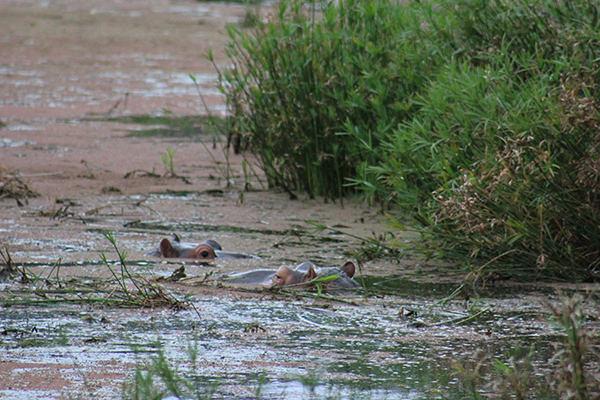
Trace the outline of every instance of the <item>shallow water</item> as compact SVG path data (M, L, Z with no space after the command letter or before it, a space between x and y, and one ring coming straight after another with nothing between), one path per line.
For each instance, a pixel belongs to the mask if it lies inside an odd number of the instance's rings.
M237 192L224 190L217 198L212 193L151 194L144 198L144 207L130 206L139 196L113 196L101 199L81 198L71 203L72 216L60 220L44 219L31 212L39 206L34 199L20 214L0 225L9 236L12 256L17 263L43 279L34 284L3 283L0 300L0 338L5 349L2 360L10 366L8 382L58 375L67 382L58 389L50 387L24 393L17 384L0 392L6 398L56 398L90 392L96 398L122 398L121 382L130 383L136 366L150 367L160 355L201 393L218 398L316 398L371 399L464 398L465 393L454 373L454 362L470 363L477 349L505 361L516 348L535 347L540 370L547 368L554 344L560 341L561 332L551 324L546 302L556 303L560 297L555 287L540 285L502 285L468 290L471 297L445 301L461 283L443 268L436 271L435 264L410 259L410 253L400 262L387 259L365 260L356 278L365 288L357 294L347 293L332 299L315 297L315 293L302 292L296 296L248 286L240 288L219 282L219 275L262 268L274 269L283 264L292 266L308 259L320 265L340 265L351 256L347 252L360 246L360 241L347 234L367 236L386 232L376 213L351 204L343 208L311 201L291 201L270 192L249 192L243 206L235 205ZM119 271L117 255L102 232L113 231L118 248L125 253L129 272L150 279L168 277L182 265L188 277L177 283L159 282L164 291L189 304L184 310L153 309L120 309L81 299L101 296L89 286L112 277L100 255L105 254L113 271ZM261 258L202 262L156 259L144 255L174 231L186 241L218 240L225 250L245 252ZM338 231L316 233L306 221L316 219ZM586 312L598 315L598 303L590 299ZM190 362L189 346L199 349L196 363ZM567 294L579 291L578 287L567 287ZM78 295L64 291L71 287Z
M290 297L262 289L252 290L223 287L214 281L199 285L198 279L209 271L219 272L278 265L279 261L270 259L221 261L202 266L186 261L172 263L154 259L134 257L128 261L129 269L145 276L167 276L177 267L184 264L191 280L161 286L192 306L182 310L117 309L91 305L68 305L20 306L10 299L27 298L19 292L28 289L20 284L4 284L0 312L3 362L27 364L27 374L35 374L34 364L43 372L48 364L77 376L118 372L108 387L87 387L84 379L72 379L67 391L45 390L27 394L39 398L91 392L96 398L121 398L120 383L130 381L134 366L149 366L161 354L180 375L194 384L198 392L218 398L280 398L406 399L435 398L461 399L465 394L453 373L453 362L470 361L475 350L482 350L491 356L506 359L513 348L535 346L539 360L548 360L562 333L550 324L544 302L558 300L557 292L549 288L511 286L485 290L477 301L458 299L440 305L440 300L450 295L458 285L450 282L434 283L405 275L393 277L389 273L394 267L390 263L387 273L357 277L367 291L330 300L310 296ZM107 271L100 261L73 260L61 262L61 276L75 276L81 282L96 279ZM282 230L256 230L251 223L246 229L205 229L210 232L227 237L251 235L253 239L284 235ZM54 263L24 262L26 268L48 276ZM21 390L0 390L6 398L24 398ZM170 231L171 226L149 224L150 232ZM190 361L189 346L197 348L197 362ZM337 240L344 246L349 246L353 239L342 235ZM45 287L45 296L56 299L62 296ZM124 249L133 247L131 238L120 242ZM475 320L462 321L485 309ZM179 197L161 201L183 202ZM327 250L328 243L319 243L319 247ZM301 251L289 257L298 257L306 252ZM405 316L400 310L410 311L412 315ZM100 238L91 245L101 246Z
M197 297L191 299L196 310L171 311L115 310L62 305L39 308L3 307L0 311L3 327L4 362L64 364L81 373L117 360L118 365L147 363L160 349L170 363L205 391L216 385L216 398L238 398L254 394L261 376L268 379L261 387L262 398L298 398L312 393L310 387L314 387L316 397L408 399L433 396L431 389L440 389L450 398L461 398L454 378L450 376L452 362L466 358L477 348L501 356L518 341L525 347L534 341L540 352L548 353L558 333L543 320L531 302L512 299L508 307L499 300L487 299L480 304L493 310L473 323L458 326L449 321L470 315L456 303L443 310L433 307L433 300L390 297L383 300L354 298L356 305L331 302L280 300L266 298L236 299L234 294L216 297ZM398 318L399 307L416 310L417 318ZM195 365L191 364L187 349L191 344L198 347L198 359ZM13 396L11 391L3 390L4 395Z

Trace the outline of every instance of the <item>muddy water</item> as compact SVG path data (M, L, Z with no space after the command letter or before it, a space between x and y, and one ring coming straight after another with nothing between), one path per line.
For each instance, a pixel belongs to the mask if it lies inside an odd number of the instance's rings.
M7 398L32 398L32 391L19 389L19 382L23 377L34 378L39 374L60 377L65 383L57 388L36 391L43 398L92 393L94 398L119 398L118 383L129 378L135 365L149 365L159 351L178 372L195 382L200 393L215 390L215 398L249 398L259 387L262 398L302 398L314 392L316 398L424 398L439 389L451 398L462 398L456 382L450 375L452 361L468 359L474 350L481 349L501 357L513 347L535 344L542 359L549 359L551 343L557 340L558 334L540 312L542 296L514 295L500 299L487 297L478 304L490 310L470 323L457 325L455 321L470 315L461 302L453 302L445 308L433 307L438 298L429 292L448 293L447 285L425 284L418 290L411 289L383 299L346 296L344 300L353 300L354 304L309 299L293 300L266 293L255 294L224 289L211 293L210 288L182 288L178 285L166 286L181 297L187 294L195 309L181 310L123 310L85 306L3 307L0 311L5 330L3 362L7 365L19 365L10 374L12 390L3 390ZM401 318L398 314L400 308L416 311L417 316ZM197 347L198 357L195 363L190 361L189 349L192 345Z
M166 194L148 195L144 207L132 205L138 197L117 196L96 200L82 198L69 217L52 219L36 215L39 199L32 199L9 224L2 224L13 258L38 276L59 276L67 289L71 278L79 282L109 278L109 270L99 257L102 252L116 266L117 255L101 232L113 231L120 249L127 252L129 271L150 278L167 277L178 267L185 266L187 278L177 283L159 283L164 290L190 305L184 309L123 309L95 304L43 303L50 299L73 299L54 287L37 284L5 283L2 289L0 314L4 350L2 358L4 389L0 391L4 398L63 398L89 395L95 398L122 398L121 384L131 381L136 366L149 367L161 353L178 374L193 382L199 394L221 398L353 398L386 399L438 398L437 391L454 400L465 395L452 373L454 361L469 362L477 349L503 359L514 347L534 345L544 368L561 333L550 323L544 302L559 300L555 290L542 287L508 287L484 290L478 300L455 299L442 306L439 302L459 285L450 275L438 283L434 277L419 275L421 261L407 259L398 263L383 259L364 261L360 280L368 290L330 300L307 293L295 297L253 287L228 287L213 278L223 273L296 264L307 259L321 265L338 265L352 256L347 253L361 243L347 234L315 233L305 221L315 220L354 235L384 232L378 213L352 205L340 206L305 200L291 202L281 195L265 192L248 192L242 205L235 190L219 195L199 193L174 196ZM207 264L172 260L166 261L143 256L166 236L175 231L191 242L213 237L226 248L245 252L261 258L246 260L216 260ZM190 347L198 349L195 362L190 360ZM89 217L85 211L109 204ZM461 322L485 309L476 319ZM415 313L405 317L400 309ZM3 215L11 207L4 204Z
M220 274L297 264L309 260L319 265L340 265L354 257L361 244L357 237L378 237L385 234L384 215L349 200L343 205L305 199L290 201L286 195L264 190L265 181L243 173L241 156L226 155L208 134L169 135L141 134L147 130L165 128L110 119L129 116L176 117L206 113L188 76L194 74L213 114L225 110L216 88L214 68L202 55L211 47L220 66L228 65L223 55L226 23L239 24L247 9L243 6L180 0L113 1L109 0L0 1L0 121L0 164L41 195L19 205L12 199L0 199L0 241L9 251L16 264L42 279L25 284L13 279L0 284L0 399L84 398L113 399L123 398L122 384L131 384L136 368L151 368L159 355L197 390L187 397L240 398L370 398L378 399L463 398L464 393L452 371L454 361L470 361L477 348L503 360L513 348L534 346L543 372L553 344L560 340L545 304L558 301L557 286L530 285L487 288L467 300L461 297L440 304L460 283L464 273L437 269L440 264L412 258L409 250L400 260L359 258L363 266L357 278L368 290L334 299L316 298L314 293L289 294L258 288L225 286L217 280ZM93 300L119 290L114 281L100 291L99 285L113 276L101 256L118 272L117 254L102 232L112 232L130 272L152 282L184 266L187 277L179 282L158 282L163 291L186 303L185 308L121 308ZM219 260L208 263L153 259L143 255L174 232L187 241L218 240L224 249L256 255L256 260ZM592 293L586 305L589 326L598 325L597 287L563 287L562 291ZM190 182L167 175L161 158L169 148L174 155L175 172ZM396 240L410 250L416 234L404 231ZM308 220L336 228L323 232L314 232ZM197 348L195 363L191 360L189 348ZM249 155L247 161L259 170L256 161ZM242 190L250 182L251 192Z

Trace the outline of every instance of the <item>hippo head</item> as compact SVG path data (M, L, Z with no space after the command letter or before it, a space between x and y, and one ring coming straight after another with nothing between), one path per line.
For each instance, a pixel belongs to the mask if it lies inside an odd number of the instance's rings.
M311 265L306 273L300 271L294 270L286 266L281 266L276 272L273 278L273 282L278 286L292 285L304 283L309 282L316 278L317 274Z
M217 256L214 248L210 244L202 243L195 247L191 248L186 248L181 245L177 237L174 240L175 246L166 238L162 239L159 246L159 250L160 256L167 258L188 258L204 260L208 260L215 259Z
M319 277L327 277L333 275L339 275L342 280L353 282L352 279L356 271L356 267L354 263L349 261L341 267L329 267L320 269L318 274L311 263L310 264L307 270L302 268L303 264L296 269L292 269L286 266L282 266L274 273L272 280L277 286L296 285L310 282ZM325 282L325 285L329 285L329 282ZM340 286L339 282L336 286Z

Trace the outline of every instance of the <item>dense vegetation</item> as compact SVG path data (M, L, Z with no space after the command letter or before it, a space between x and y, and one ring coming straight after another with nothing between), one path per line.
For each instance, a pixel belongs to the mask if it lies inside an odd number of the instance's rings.
M291 193L302 191L311 196L337 198L356 191L370 201L397 205L421 225L440 255L466 265L482 265L503 275L547 277L586 281L600 279L600 75L600 7L597 1L587 0L456 0L440 1L347 0L315 6L284 0L270 19L248 33L230 28L231 41L228 51L234 67L221 73L234 129L247 135L271 183Z

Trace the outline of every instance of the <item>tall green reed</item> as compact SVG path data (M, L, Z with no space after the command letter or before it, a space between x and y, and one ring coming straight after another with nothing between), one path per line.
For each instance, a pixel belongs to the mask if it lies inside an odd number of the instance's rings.
M389 7L389 1L351 1L307 6L301 1L282 1L271 19L250 33L229 27L231 42L227 50L235 67L221 72L222 86L238 125L250 134L251 146L258 155L271 186L278 186L292 194L303 190L311 197L319 195L331 198L339 198L353 189L345 185L346 179L354 177L361 164L375 165L381 156L375 151L382 136L407 115L412 106L411 99L426 78L429 67L428 54L413 51L419 39L413 31L418 20L410 16L410 10L403 7Z

